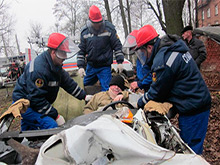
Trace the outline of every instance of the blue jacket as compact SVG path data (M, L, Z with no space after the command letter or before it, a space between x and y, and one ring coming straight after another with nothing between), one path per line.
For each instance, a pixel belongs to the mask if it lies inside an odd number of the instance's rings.
M104 20L101 28L98 32L94 30L91 26L91 22L87 20L87 25L85 26L81 32L81 40L79 46L80 50L77 56L77 66L80 68L84 68L86 64L85 59L86 58L87 63L96 68L100 67L109 66L113 63L113 49L116 59L117 63L122 63L124 60L124 56L121 49L122 49L122 45L119 39L114 26L109 22Z
M158 39L156 43L154 44L154 48L148 64L151 65L152 75L152 84L150 88L138 102L143 101L145 104L148 100L152 100L160 102L169 102L173 104L173 108L180 114L187 115L192 115L197 114L210 109L211 107L211 99L209 91L205 83L195 62L189 52L189 50L184 41L174 36L167 35L161 39Z
M136 81L137 79L138 86L140 89L144 89L146 91L148 90L152 82L152 76L150 72L151 71L149 66L146 64L142 65L139 59L137 57L136 63L137 77Z
M22 98L28 99L30 102L30 107L34 110L42 114L47 115L55 119L56 119L57 115L57 110L51 105L55 100L57 96L60 87L61 87L70 94L75 97L79 99L84 99L86 95L84 91L77 84L74 80L70 78L69 74L63 70L61 66L58 67L53 64L51 57L48 51L45 51L29 63L28 63L22 76L18 79L13 92L13 101L16 101Z

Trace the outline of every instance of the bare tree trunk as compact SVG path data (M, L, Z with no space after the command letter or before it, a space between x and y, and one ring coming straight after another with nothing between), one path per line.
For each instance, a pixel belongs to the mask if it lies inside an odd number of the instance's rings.
M191 8L191 1L190 0L186 0L188 1L188 5L189 15L189 25L192 26L192 21Z
M5 55L7 58L8 60L8 54L5 41L3 34L2 35L2 39L4 47Z
M181 34L181 32L183 28L182 14L183 6L184 6L185 0L162 0L164 12L166 23L167 33L172 34L182 35Z
M104 0L106 12L107 13L107 17L108 21L110 21L112 24L112 21L110 9L109 5L108 0Z
M130 11L130 7L129 0L126 0L127 4L127 9L128 19L129 33L132 31L131 24L131 20Z
M195 0L195 28L199 27L198 26L198 7L197 0Z
M124 9L122 0L119 0L119 4L121 12L122 19L124 31L125 32L125 36L129 35L128 34L128 31L126 19Z

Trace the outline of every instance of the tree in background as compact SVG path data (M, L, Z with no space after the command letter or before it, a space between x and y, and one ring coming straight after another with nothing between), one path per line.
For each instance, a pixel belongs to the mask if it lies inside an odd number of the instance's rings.
M48 34L43 31L43 28L41 24L37 22L33 23L32 21L30 24L30 28L28 36L28 43L30 44L30 48L33 48L35 50L36 54L38 54L42 52L43 50L44 52L44 47L45 47L47 43L48 37L44 37L47 36L49 36L49 32Z
M176 34L181 35L181 30L183 29L183 25L182 14L185 1L186 0L162 0L164 13L165 17L165 18L167 33L172 34Z
M16 51L17 54L16 47L13 45L17 45L12 41L15 41L14 34L14 24L15 22L12 17L9 13L9 4L7 4L5 0L0 0L0 39L0 55L3 56L13 56Z
M89 1L69 0L56 0L56 4L54 6L54 13L57 20L56 26L58 31L70 36L77 40L79 39L79 36L81 28L85 25L85 23L88 18L88 14L89 8L91 3Z
M102 1L96 0L56 0L56 3L54 7L54 13L57 19L56 27L57 31L62 32L68 35L78 39L80 32L81 28L85 25L88 18L88 13L90 5L97 5L100 9L102 14L111 22L115 25L119 35L122 40L134 29L138 29L146 24L151 24L157 29L159 33L167 33L176 34L180 35L183 26L190 24L194 24L195 0L143 0L124 0L112 1L106 0Z

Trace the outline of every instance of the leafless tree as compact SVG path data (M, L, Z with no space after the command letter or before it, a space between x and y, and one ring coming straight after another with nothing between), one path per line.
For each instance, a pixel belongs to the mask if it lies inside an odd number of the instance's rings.
M156 9L154 6L149 0L143 2L146 3L150 9L152 9L158 20L160 24L163 31L165 32L167 31L166 28L166 23L164 22L162 9L162 5L159 0L156 0Z
M109 5L108 0L104 0L105 6L106 11L108 20L109 21L112 23L111 13Z
M183 22L184 26L190 25L194 27L197 27L196 23L197 21L196 22L197 16L197 10L196 6L197 0L189 0L185 1L185 4L183 10Z
M89 1L81 0L83 1L75 0L56 0L56 3L53 9L54 11L54 13L57 19L57 21L56 25L59 25L59 31L64 33L69 36L71 36L77 39L79 39L79 35L81 28L85 25L86 21L88 18L88 13L91 2Z
M130 8L129 0L126 0L127 12L128 20L129 34L132 30L131 25L131 21Z
M124 6L122 0L119 0L119 5L121 13L122 20L124 31L125 36L129 35L128 34L128 28L125 14L124 10Z
M31 23L30 26L30 35L28 35L32 38L38 38L38 39L42 37L43 37L43 29L41 24L36 22L35 23Z
M15 49L15 47L11 45L16 45L13 43L14 39L14 25L15 21L14 21L12 16L10 15L8 11L9 9L9 4L4 0L0 0L0 39L0 54L3 55L10 56L14 55Z

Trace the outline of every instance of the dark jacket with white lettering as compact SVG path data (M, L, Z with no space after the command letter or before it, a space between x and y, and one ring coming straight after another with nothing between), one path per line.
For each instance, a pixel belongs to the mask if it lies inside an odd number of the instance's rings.
M187 115L192 115L197 114L210 109L211 103L211 99L209 91L205 83L195 62L190 54L187 46L184 41L180 39L176 36L167 35L162 38L157 40L154 47L151 57L147 64L151 66L152 74L152 84L148 92L144 94L143 102L147 102L148 100L152 100L160 102L169 102L173 104L173 108L180 114Z
M98 67L110 66L113 62L113 50L114 52L117 63L122 63L124 60L124 56L121 49L122 49L122 45L119 39L114 26L108 21L103 21L102 27L101 27L99 31L95 31L92 27L90 21L87 21L87 25L82 29L81 34L81 40L79 46L80 50L77 56L77 65L79 68L83 68L86 64L85 59L86 58L87 63L93 67L97 68Z
M55 119L56 119L57 115L57 110L51 105L55 100L57 96L60 87L61 87L70 94L75 97L79 99L84 99L86 95L84 91L77 84L74 80L70 78L69 74L64 70L63 70L61 66L55 66L48 51L45 51L40 55L30 62L27 65L24 72L19 79L18 79L13 92L13 101L16 101L22 98L28 99L30 102L30 107L34 110L44 115L47 115Z

